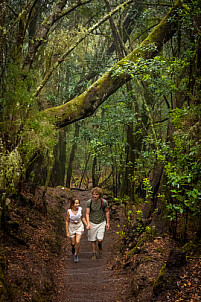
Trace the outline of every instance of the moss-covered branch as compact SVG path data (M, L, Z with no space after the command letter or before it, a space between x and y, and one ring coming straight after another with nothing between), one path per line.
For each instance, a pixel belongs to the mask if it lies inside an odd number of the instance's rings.
M162 20L152 31L144 41L131 53L116 64L97 81L86 91L79 96L66 103L63 105L57 107L53 107L43 111L43 113L55 119L55 123L58 127L62 127L72 123L78 120L91 116L98 107L111 95L122 86L126 82L130 79L130 74L126 72L124 67L128 61L136 62L140 57L146 58L150 58L155 56L162 48L164 44L171 38L176 31L177 26L177 22L176 17L178 8L182 5L182 1L177 0L173 8L169 12ZM122 68L122 72L116 76L113 75L116 68ZM155 47L148 47L154 43Z

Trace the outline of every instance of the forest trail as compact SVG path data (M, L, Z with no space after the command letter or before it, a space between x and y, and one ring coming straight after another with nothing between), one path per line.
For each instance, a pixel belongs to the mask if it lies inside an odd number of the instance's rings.
M110 268L114 262L114 257L117 249L115 248L117 244L116 242L117 238L116 230L117 224L115 221L111 220L111 225L110 230L107 231L103 242L103 254L98 256L96 260L92 260L91 245L87 238L87 233L86 228L81 240L81 245L79 255L79 263L73 263L73 257L71 253L71 249L70 240L66 240L63 244L63 250L60 258L57 264L57 269L55 282L58 288L58 291L53 298L52 301L57 302L66 301L79 302L79 301L86 302L101 302L130 301L127 294L129 285L127 281L126 271L115 271ZM91 193L87 191L76 191L74 195L79 198L85 215L86 207L86 201L91 197ZM68 205L67 203L66 208L67 210Z

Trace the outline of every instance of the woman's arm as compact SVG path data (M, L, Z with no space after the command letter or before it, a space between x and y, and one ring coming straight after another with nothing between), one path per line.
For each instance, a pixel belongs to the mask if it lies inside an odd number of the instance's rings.
M86 208L86 219L88 227L88 229L91 229L90 221L89 220L90 208Z
M66 224L66 232L68 239L70 237L68 225L69 225L69 213L67 210Z
M81 216L82 214L81 218L82 222L86 225L87 228L88 226L87 221L86 220L84 216L83 218L83 209L81 207Z

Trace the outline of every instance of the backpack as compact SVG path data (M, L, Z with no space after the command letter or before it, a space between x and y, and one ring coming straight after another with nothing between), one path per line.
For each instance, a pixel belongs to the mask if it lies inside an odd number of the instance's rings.
M101 210L101 207L104 212L105 208L104 202L102 197L101 200L101 204L100 208ZM92 198L90 201L90 212L92 209L91 207L92 203Z

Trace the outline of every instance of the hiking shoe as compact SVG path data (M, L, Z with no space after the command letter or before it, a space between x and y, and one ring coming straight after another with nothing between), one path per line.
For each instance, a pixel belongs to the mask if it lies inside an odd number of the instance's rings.
M79 262L78 255L74 255L74 263L78 263Z
M99 253L100 254L104 253L103 252L102 247L102 243L98 243Z
M72 255L76 254L75 253L75 248L73 244L72 249Z
M96 258L96 253L93 253L92 258L92 260L96 260L97 256Z

